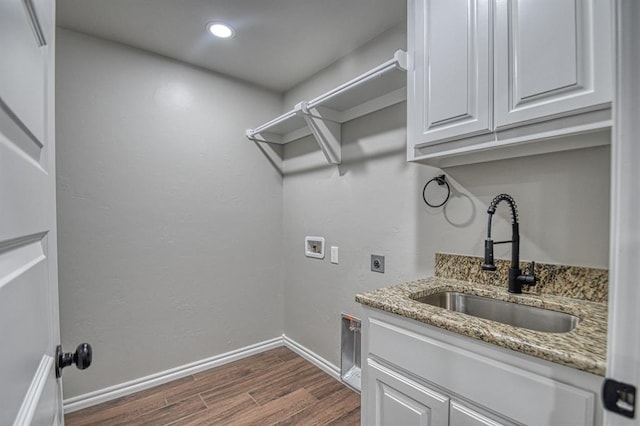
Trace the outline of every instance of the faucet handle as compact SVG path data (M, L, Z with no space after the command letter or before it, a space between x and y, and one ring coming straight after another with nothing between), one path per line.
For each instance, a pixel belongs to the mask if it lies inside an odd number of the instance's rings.
M529 285L535 285L537 279L535 275L535 261L531 261L531 262L527 270L527 272L525 276L525 283Z

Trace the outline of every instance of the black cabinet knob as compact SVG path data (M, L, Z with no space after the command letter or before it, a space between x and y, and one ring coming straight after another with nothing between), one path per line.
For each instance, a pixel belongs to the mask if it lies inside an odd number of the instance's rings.
M58 345L56 349L56 377L60 378L62 374L62 369L74 363L78 369L83 370L89 367L92 361L92 348L90 344L86 343L82 343L76 347L75 353L65 352L62 351L62 346Z

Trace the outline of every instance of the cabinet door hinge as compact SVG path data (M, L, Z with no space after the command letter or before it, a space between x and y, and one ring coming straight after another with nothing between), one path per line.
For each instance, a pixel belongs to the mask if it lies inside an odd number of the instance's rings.
M604 407L608 410L630 418L635 418L635 403L636 387L632 385L616 381L612 379L606 379L604 382L602 392L602 396Z

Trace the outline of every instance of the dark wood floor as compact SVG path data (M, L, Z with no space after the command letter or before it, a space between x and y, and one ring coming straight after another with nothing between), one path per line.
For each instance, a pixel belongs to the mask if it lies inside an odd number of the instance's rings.
M281 347L137 393L69 414L65 415L65 422L68 426L85 425L305 425L360 425L360 396L285 347Z

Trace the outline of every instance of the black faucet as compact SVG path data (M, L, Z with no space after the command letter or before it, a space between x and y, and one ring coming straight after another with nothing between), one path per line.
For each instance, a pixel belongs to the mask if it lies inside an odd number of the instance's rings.
M507 194L500 194L493 199L487 211L489 215L488 220L488 229L487 238L485 241L485 250L484 261L482 265L482 269L488 271L495 271L496 267L494 263L494 259L493 246L497 244L512 243L512 253L511 264L509 269L508 290L511 293L522 293L522 284L535 285L536 279L534 272L535 262L531 262L528 275L524 275L519 267L519 229L517 207L513 198ZM491 234L492 218L496 210L497 206L502 201L506 202L510 205L512 220L512 239L507 241L498 241L494 242L491 238Z

